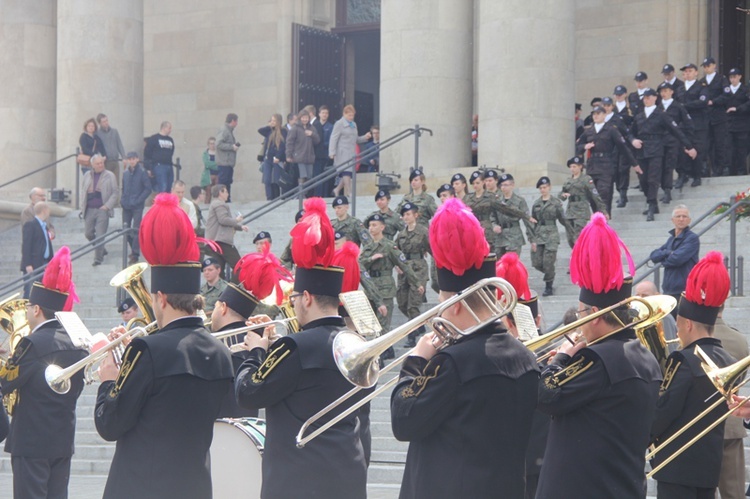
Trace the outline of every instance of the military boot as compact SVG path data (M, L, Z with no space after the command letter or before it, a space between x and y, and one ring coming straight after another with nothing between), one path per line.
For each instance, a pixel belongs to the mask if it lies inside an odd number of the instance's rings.
M648 208L647 213L646 221L654 221L654 217L655 213L657 213L658 206L654 203L650 203Z
M678 178L675 183L674 186L675 189L681 190L686 183L687 183L688 177L681 173L679 175L678 173Z
M671 189L665 189L664 191L664 195L661 200L663 204L670 204L671 200L672 200L671 193Z
M550 296L554 294L553 291L553 283L554 282L550 281L545 283L545 289L542 296Z
M623 208L626 207L628 201L627 192L626 190L620 190L619 192L620 196L616 206L619 208Z

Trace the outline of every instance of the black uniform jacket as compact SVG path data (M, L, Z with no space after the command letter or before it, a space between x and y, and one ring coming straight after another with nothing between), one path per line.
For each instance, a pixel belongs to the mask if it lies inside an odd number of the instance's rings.
M7 436L9 432L9 419L3 404L0 404L0 442L4 441ZM0 399L2 399L2 392L0 392Z
M687 149L692 148L692 144L687 138L673 119L657 105L648 118L644 111L635 116L630 132L629 140L640 139L643 143L641 149L636 149L636 156L639 158L651 158L664 156L664 137L669 133L676 137L683 146Z
M29 335L20 341L6 367L0 370L0 382L4 395L17 390L17 400L4 450L14 456L37 458L55 458L73 456L76 419L75 409L77 400L83 389L83 372L72 376L70 392L63 395L54 392L45 381L45 368L51 364L67 367L86 356L87 352L74 346L70 338L57 321L53 319L42 323Z
M103 382L99 387L95 413L96 429L103 438L117 443L103 498L161 498L172 497L203 499L210 497L212 492L209 450L213 434L213 424L232 379L231 356L226 346L208 334L200 317L189 316L177 319L151 335L133 340L125 351L119 377L114 381Z
M694 130L693 125L693 121L690 115L683 105L676 100L673 100L669 107L665 111L663 102L658 105L658 108L662 109L678 126L685 135L688 140L693 140L693 136ZM677 144L677 138L672 135L668 135L664 138L668 142L672 141Z
M693 120L694 130L706 130L708 127L708 91L704 83L697 81L689 88L685 90L680 101L683 104Z
M732 93L730 88L729 99L727 103L727 108L735 107L736 111L728 113L729 121L729 132L746 132L750 131L750 96L748 93L750 90L746 84L742 83L738 88L736 92Z
M717 395L706 401L716 390L701 367L701 361L694 353L695 345L699 346L720 368L735 362L734 358L722 348L720 340L713 338L702 338L669 356L652 429L652 439L657 445L686 424L715 401ZM654 475L656 480L695 487L713 488L718 486L722 459L724 426L723 422ZM654 468L726 412L726 403L719 406L656 455L651 463Z
M253 349L237 373L235 388L238 405L247 408L266 408L267 425L263 462L263 481L261 495L264 499L275 498L289 498L354 499L366 497L366 467L364 451L360 439L359 420L356 413L348 416L300 449L296 448L295 437L305 421L353 387L341 374L334 362L332 351L333 338L346 327L341 317L333 316L314 320L305 325L300 333L284 337L270 346L268 353L259 348ZM338 409L314 425L308 433L340 413Z
M552 416L547 446L536 497L540 499L559 498L642 498L646 496L645 455L662 375L657 360L635 337L631 330L624 330L598 343L582 349L571 358L559 353L543 371L539 391L539 409Z
M45 259L44 256L47 245L47 238L37 218L33 219L25 223L22 228L22 252L20 270L25 272L26 266L30 265L35 269L41 267L49 261L54 253L51 240L50 245L49 257Z
M234 389L234 385L230 384L227 395L223 401L218 416L220 418L229 418L258 417L258 409L246 409L239 407L236 401ZM237 372L242 364L247 358L249 353L245 350L236 351L231 353L233 369L233 372ZM225 344L230 345L243 344L246 333L242 333L229 338L222 340ZM219 332L233 329L242 328L246 326L245 322L239 321L227 325L220 329ZM257 334L252 331L251 334Z
M600 131L597 133L594 125L586 129L583 134L578 140L576 147L576 153L580 155L585 155L585 145L590 142L594 142L594 147L588 151L592 154L587 163L587 174L594 175L610 173L614 174L613 166L608 163L614 156L618 149L629 165L636 166L637 162L626 142L625 139L611 119L610 122L604 124Z
M705 85L707 91L708 99L711 103L708 107L709 122L712 124L723 123L727 121L728 117L726 113L728 99L731 93L729 81L725 76L716 73L710 84L705 77L700 80L700 83Z
M400 498L524 498L525 454L537 397L538 369L534 355L517 340L497 325L490 325L456 344L442 350L429 361L415 356L408 357L402 368L399 381L391 395L391 416L393 432L398 440L410 442Z

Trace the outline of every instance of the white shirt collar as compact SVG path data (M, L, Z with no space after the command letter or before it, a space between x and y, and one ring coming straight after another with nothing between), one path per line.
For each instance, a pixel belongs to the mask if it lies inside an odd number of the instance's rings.
M605 116L605 123L610 121L613 116L614 116L614 112L611 112Z
M676 76L672 76L674 77L670 80L665 80L672 85L674 85L674 84L676 80Z
M687 79L684 83L686 90L690 89L695 82L697 80L688 81Z
M714 78L716 74L717 73L710 73L712 74L707 74L705 77L708 84L710 84Z
M668 109L668 108L674 100L675 99L671 99L667 100L662 100L662 103L665 110Z
M637 89L637 92L639 96L642 96L646 89L647 88L642 88L644 89Z
M615 103L617 107L618 111L622 111L626 106L626 102L624 101L617 101L619 102L615 102Z
M644 107L644 111L647 118L653 113L656 108L656 104L652 106Z
M734 86L730 84L730 88L733 94L736 93L740 86L741 85Z
M599 133L603 127L604 125L604 123L600 123L600 124L595 123L594 126L596 133Z

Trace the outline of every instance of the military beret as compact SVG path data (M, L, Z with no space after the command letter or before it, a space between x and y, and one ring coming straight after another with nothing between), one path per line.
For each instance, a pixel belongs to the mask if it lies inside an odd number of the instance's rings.
M478 179L484 179L484 174L480 171L474 171L470 176L470 183L474 184L473 183L474 181Z
M604 113L606 112L603 107L599 106L595 106L597 107L593 108L592 113Z
M542 176L537 182L536 187L538 188L543 185L547 185L551 184L550 178L546 176Z
M569 168L572 164L583 165L583 160L584 159L579 156L574 156L567 161L567 165Z
M402 215L408 211L415 211L415 212L419 211L419 210L418 206L409 202L406 202L402 207L400 211L401 216Z
M601 101L603 105L613 105L613 101L611 97L603 97Z
M640 82L640 81L644 81L648 79L648 75L644 72L641 71L637 72L634 78L634 80Z
M485 179L490 178L499 179L500 174L497 171L493 170L486 170L485 173L484 177Z
M265 231L260 231L254 238L252 243L256 243L261 240L266 239L271 239L271 234Z
M467 181L466 177L463 174L459 173L455 173L451 178L451 184L456 181L463 181L465 184Z
M691 63L689 63L680 68L681 71L684 71L689 68L697 70L698 68L695 64Z
M661 72L662 74L666 74L674 72L675 70L674 66L668 63L664 65Z
M334 237L335 241L337 241L343 238L344 238L344 236L342 232L337 231L334 233Z
M446 183L447 184L442 184L437 190L437 197L440 197L441 193L445 192L446 191L452 191L452 187L451 185Z
M704 59L701 65L701 66L705 67L712 64L716 64L716 60L713 57L709 56Z
M621 85L617 85L614 89L613 94L616 95L622 95L627 93L627 89L625 86Z
M370 216L367 221L369 226L370 221L371 222L374 221L378 222L385 223L385 221L382 215L376 213Z
M736 75L742 75L742 71L738 68L733 68L729 70L728 74L729 76Z
M216 259L212 257L207 257L203 259L202 264L202 269L204 269L209 266L212 265L220 266L218 259Z
M668 82L665 81L665 82L660 83L658 87L657 86L657 91L660 91L664 89L668 89L673 90L673 86Z
M336 196L332 202L332 206L334 207L344 205L349 205L349 201L347 197L342 195L343 196Z
M409 178L410 181L419 176L423 176L424 174L422 170L418 168L416 169L415 169L410 173Z
M381 198L385 198L390 199L391 197L389 191L385 190L379 190L376 194L374 199L376 201Z
M508 181L513 181L514 179L514 177L509 173L505 173L500 176L500 183Z
M602 98L600 97L595 97L590 101L590 105L593 106L597 105L598 102L599 104L602 100Z
M652 88L648 88L646 89L645 89L642 95L644 97L648 96L652 96L654 97L658 96L657 92L653 89Z
M129 297L127 297L120 303L117 309L118 313L122 313L131 308L135 307L135 302L133 298Z
M304 210L300 210L295 214L294 221L295 219L295 224L296 222L297 224L304 214Z

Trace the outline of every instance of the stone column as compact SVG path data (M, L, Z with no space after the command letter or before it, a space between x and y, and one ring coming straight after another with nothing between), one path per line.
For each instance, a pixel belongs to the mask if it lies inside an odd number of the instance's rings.
M0 65L4 69L0 74L0 171L5 182L54 161L55 155L55 87L56 63L55 0L40 0L31 7L26 0L4 0L0 4ZM49 188L55 185L55 169L51 168L4 188L4 193L12 193L6 199L28 202L27 193L34 186Z
M57 156L63 156L75 151L86 120L100 113L108 115L111 126L119 131L126 151L133 149L140 152L143 146L143 0L104 2L92 0L58 0L57 61ZM71 190L75 187L75 169L68 163L58 166L58 185Z
M493 168L496 164L514 175L518 186L534 186L541 175L551 175L555 185L567 175L566 161L574 153L574 106L575 14L573 0L504 1L478 0L479 58L478 78L479 150L478 162Z
M417 123L434 131L434 137L423 135L420 141L420 166L424 167L431 193L437 182L445 182L458 167L470 165L470 138L472 107L473 35L473 2L465 0L414 0L407 2L396 0L383 0L381 15L381 65L380 108L381 136L385 139ZM414 143L412 138L380 153L381 170L408 173L410 166L414 166ZM409 189L408 179L402 179L402 192Z

